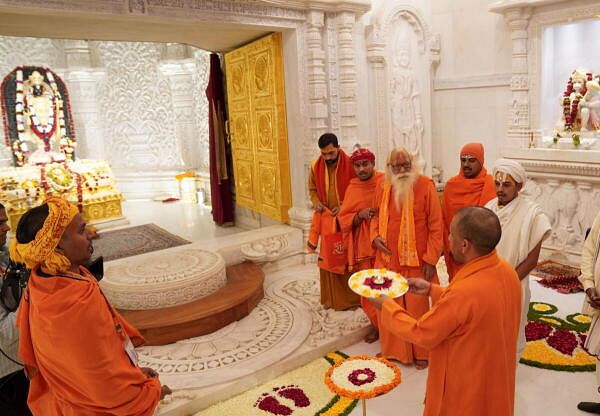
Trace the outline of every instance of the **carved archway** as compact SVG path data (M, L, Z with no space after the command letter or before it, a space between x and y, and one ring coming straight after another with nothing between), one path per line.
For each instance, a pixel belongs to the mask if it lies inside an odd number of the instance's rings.
M383 161L391 148L402 144L413 152L426 174L431 174L432 156L432 129L431 112L433 72L440 60L440 36L432 33L429 26L418 10L409 5L397 4L372 11L371 23L367 28L367 55L375 86L372 99L375 104L375 125L377 141L376 149L378 160ZM394 36L402 26L409 29L414 42L408 48L409 62L397 63L398 57L396 53L390 53L390 49L398 46ZM404 42L408 40L395 36ZM411 47L416 51L411 54ZM415 63L413 57L418 57Z

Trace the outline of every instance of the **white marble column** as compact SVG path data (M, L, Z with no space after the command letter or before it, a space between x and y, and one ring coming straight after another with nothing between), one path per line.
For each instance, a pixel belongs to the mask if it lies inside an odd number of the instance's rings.
M308 12L307 21L308 28L306 32L308 88L308 95L310 106L311 134L316 139L328 130L328 112L329 114L327 83L325 69L325 52L323 46L324 13L321 11L312 10Z
M83 158L105 160L107 156L104 146L102 127L99 116L98 97L98 87L106 72L101 68L93 67L88 42L84 40L65 40L64 49L66 60L66 66L64 78L68 88L70 98L71 108L77 142L77 147L75 151L76 158Z
M357 75L355 45L353 37L353 31L356 20L355 13L343 12L337 15L337 35L338 51L337 55L339 72L339 98L340 128L341 138L348 148L358 142L357 131L357 119L356 115L357 107L356 99ZM369 148L370 143L364 142L360 144Z
M381 111L375 111L375 123L374 121L376 142L372 148L375 151L377 163L382 170L388 146L381 141L387 137L387 120L384 109L387 108L387 93L385 48L386 44L378 37L377 28L372 25L367 27L367 58L373 75L374 91L374 106Z
M181 161L184 169L197 169L200 164L200 157L197 144L199 137L195 136L194 109L193 78L193 72L196 66L194 60L188 57L186 45L168 43L166 47L165 54L166 59L161 62L160 67L161 72L168 78L171 92L172 103L175 114L175 128Z
M511 31L512 47L512 74L510 87L512 94L512 98L509 113L508 130L505 146L509 148L524 148L526 145L527 135L530 130L529 78L527 60L527 50L528 34L527 29L531 15L531 8L513 8L505 11L504 15Z

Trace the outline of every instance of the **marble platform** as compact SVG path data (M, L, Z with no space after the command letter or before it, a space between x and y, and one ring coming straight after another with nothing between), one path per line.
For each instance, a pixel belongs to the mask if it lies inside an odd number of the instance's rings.
M212 334L183 341L171 345L154 347L143 347L138 350L142 366L148 366L158 370L162 382L174 389L173 395L162 402L157 415L168 416L191 414L309 362L331 350L342 349L361 340L367 332L368 320L362 310L338 312L323 309L319 302L318 270L315 265L300 264L266 274L265 297L249 316Z

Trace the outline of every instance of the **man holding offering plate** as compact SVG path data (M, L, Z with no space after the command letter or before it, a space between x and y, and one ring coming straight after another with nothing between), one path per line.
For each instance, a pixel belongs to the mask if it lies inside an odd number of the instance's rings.
M371 300L372 304L381 311L380 326L402 340L413 343L429 350L430 362L426 393L424 416L450 416L469 415L510 416L514 415L515 365L516 342L519 328L521 301L521 289L519 279L513 267L497 255L495 248L501 238L501 227L498 218L491 210L481 207L465 207L458 211L451 223L449 238L453 258L463 265L447 288L443 289L438 285L421 278L408 278L409 293L431 297L433 305L430 311L416 319L404 308L392 299L383 296Z

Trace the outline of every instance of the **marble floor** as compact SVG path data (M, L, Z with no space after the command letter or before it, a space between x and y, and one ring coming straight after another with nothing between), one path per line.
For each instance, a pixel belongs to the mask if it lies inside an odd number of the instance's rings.
M123 214L129 222L127 226L140 225L150 223L156 224L163 228L188 240L194 242L216 238L234 234L245 230L235 227L220 227L213 224L210 206L183 201L164 203L160 201L142 200L123 201Z
M579 401L600 401L594 372L574 373L554 371L518 364L516 389L515 416L560 416L589 415L589 413L579 411L576 406ZM417 416L422 414L425 388L427 374L412 367L402 366L402 384L386 395L367 401L368 416L390 416L394 415ZM580 310L583 299L583 293L564 295L543 287L536 282L531 281L532 300L550 303L557 306L562 317ZM369 344L360 342L343 350L350 355L379 353L379 343ZM363 411L358 407L349 416L361 416Z
M577 410L576 406L579 401L600 401L600 396L597 392L596 378L594 373L573 373L544 370L519 364L516 391L516 416L549 416L582 415L588 414ZM170 231L194 242L232 234L243 230L234 228L220 228L213 224L210 215L210 208L183 202L167 204L151 201L131 201L123 203L125 214L132 225L153 222ZM368 415L373 416L401 415L416 416L422 414L424 393L427 373L410 367L402 367L402 384L389 394L368 401ZM563 295L540 286L537 282L532 282L532 300L548 302L558 306L561 316L579 311L583 300L583 294ZM379 343L369 344L359 342L343 349L349 355L367 354L376 354L379 350ZM362 415L362 410L358 407L350 415L357 416Z

